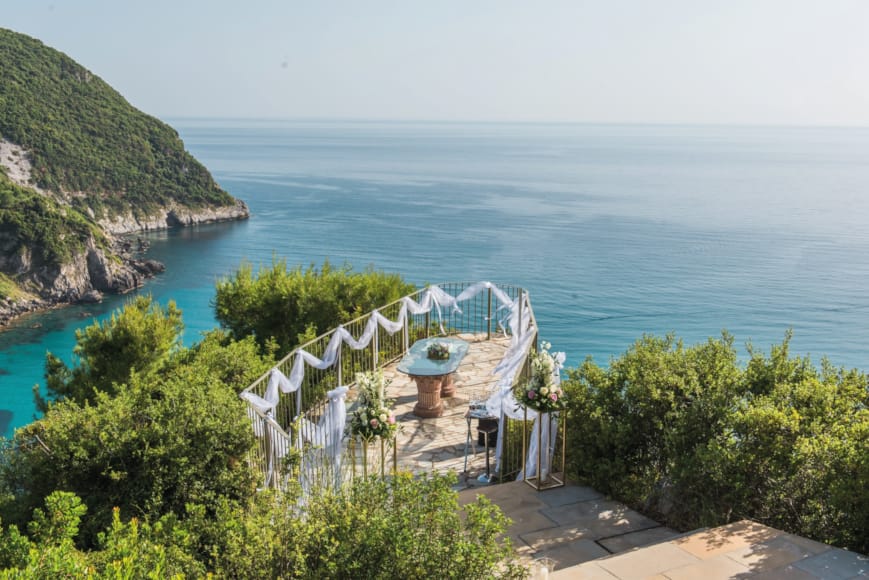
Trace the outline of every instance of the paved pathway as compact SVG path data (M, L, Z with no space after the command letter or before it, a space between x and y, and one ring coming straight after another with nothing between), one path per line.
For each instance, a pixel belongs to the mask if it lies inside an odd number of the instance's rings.
M571 484L539 493L523 482L503 484L460 491L459 500L463 506L482 493L502 509L513 522L507 532L517 550L532 566L532 574L543 577L539 572L543 564L556 571L547 577L555 579L633 580L637 579L674 580L692 579L713 580L732 578L761 580L792 579L796 580L869 578L869 558L746 520L717 528L682 534L661 525L615 501L607 500L591 488Z
M646 578L675 580L692 579L712 580L728 578L765 580L784 579L804 580L819 579L848 579L869 578L869 558L752 522L745 520L725 526L700 531L663 543L556 572L551 578L626 580Z
M478 494L483 494L502 509L513 522L507 533L518 553L531 563L548 557L557 570L641 546L676 537L678 533L617 502L606 499L592 488L569 484L564 487L538 492L523 481L464 490L459 493L459 500L462 505L474 500Z

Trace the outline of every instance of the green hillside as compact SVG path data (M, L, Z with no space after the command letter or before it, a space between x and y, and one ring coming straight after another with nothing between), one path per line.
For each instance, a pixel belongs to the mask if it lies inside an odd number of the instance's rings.
M35 182L43 189L75 195L71 202L83 210L92 209L97 218L131 210L135 216L148 215L155 209L172 202L193 208L232 205L236 201L217 185L207 170L186 151L176 131L166 124L137 110L102 80L64 54L22 34L0 28L0 136L29 151Z
M88 240L93 239L103 246L107 246L107 241L101 231L83 215L74 209L63 207L52 199L10 182L6 176L0 173L0 251L3 255L0 259L0 264L6 259L21 254L27 247L35 252L34 258L38 264L59 264L69 260L75 253L83 251ZM0 290L0 297L5 294Z

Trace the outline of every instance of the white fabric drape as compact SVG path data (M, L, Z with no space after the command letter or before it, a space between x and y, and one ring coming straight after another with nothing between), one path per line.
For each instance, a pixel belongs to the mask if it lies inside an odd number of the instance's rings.
M506 333L508 328L512 333L511 344L502 360L493 372L499 376L497 387L486 404L491 413L502 418L499 425L504 425L504 417L519 418L518 405L512 395L511 388L517 371L521 368L535 335L526 293L522 292L520 300L513 300L502 290L490 282L480 282L470 286L454 297L436 285L429 286L421 293L419 302L408 296L402 298L398 318L393 322L374 310L360 337L356 339L342 325L336 329L321 359L302 349L297 349L289 378L277 368L272 368L264 397L248 392L240 394L252 407L270 419L281 395L295 393L297 418L301 411L301 386L304 380L306 365L323 371L338 363L342 343L355 350L365 349L376 336L379 327L391 335L403 329L406 344L408 339L407 317L435 311L439 326L443 332L443 308L452 313L462 313L459 304L486 290L490 290L498 303L493 316L500 330ZM342 434L347 411L343 402L346 391L340 397L336 394L334 410L331 394L328 413L329 419L325 425L305 425L312 428L309 432L323 434L322 443L328 454L340 463L339 427ZM496 470L499 466L504 436L497 436ZM259 438L267 435L262 422L255 422L254 431ZM331 436L317 430L325 426Z
M442 323L441 308L448 308L452 312L461 312L458 303L472 298L481 292L490 289L500 304L497 310L510 309L511 313L509 323L515 332L520 326L517 304L505 293L491 282L481 282L468 287L456 297L451 296L438 286L430 286L422 293L420 303L409 297L401 298L402 303L397 320L391 321L375 310L367 323L362 335L356 340L342 325L336 329L326 348L322 359L302 349L296 350L294 363L288 378L277 368L272 369L265 395L261 397L249 392L242 393L242 397L263 412L268 408L273 409L279 399L279 393L296 393L297 403L296 408L300 409L301 397L300 387L304 379L306 365L321 370L329 369L337 362L342 344L346 344L355 350L361 350L368 347L379 326L391 335L406 328L407 316L423 314L435 309L440 323ZM530 318L527 307L523 320L527 323Z
M556 444L555 438L551 433L557 433L558 412L535 414L529 446L524 469L519 471L516 479L519 481L528 478L534 478L537 474L537 460L538 446L543 449L540 458L540 474L539 482L547 479L550 472ZM538 433L538 423L543 422Z
M341 476L343 442L346 419L346 396L349 389L344 385L327 392L328 403L325 411L316 424L305 418L300 418L300 436L296 443L301 451L305 442L314 446L316 452L324 455L328 462L315 461L313 457L306 455L301 469L302 479L301 483L304 491L308 493L315 482L328 485L338 486L341 482ZM331 467L331 473L318 473L318 466L327 462ZM331 475L332 481L327 481Z

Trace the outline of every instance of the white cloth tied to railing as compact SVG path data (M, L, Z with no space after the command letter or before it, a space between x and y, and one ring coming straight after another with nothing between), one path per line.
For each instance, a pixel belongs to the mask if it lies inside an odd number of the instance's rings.
M263 397L247 391L240 396L264 413L276 406L281 393L296 393L297 413L301 407L301 393L300 388L305 376L305 365L321 370L329 369L337 362L342 344L346 344L355 350L361 350L368 347L380 326L390 335L407 328L406 323L408 314L417 315L429 312L435 308L441 321L441 307L449 308L453 312L461 312L458 303L472 298L484 290L491 289L492 293L501 304L500 308L511 308L510 326L515 330L519 328L518 311L514 302L505 292L490 282L481 282L468 287L456 297L451 296L438 286L429 286L422 294L420 302L416 302L408 296L401 299L402 304L397 320L391 321L374 309L361 336L357 340L342 325L336 329L325 350L322 359L302 349L296 350L294 363L288 378L277 368L273 368L270 372L269 382ZM526 308L525 322L530 317Z
M305 418L301 418L299 428L300 436L297 440L298 449L303 450L303 442L309 443L324 454L332 468L332 482L323 482L321 477L317 477L317 466L319 462L315 461L310 457L306 457L301 469L303 490L308 491L315 480L338 486L341 482L341 472L344 430L346 419L346 408L345 399L349 389L345 386L341 386L327 392L328 403L325 411L316 424Z
M270 419L282 393L295 393L295 420L301 413L301 386L304 380L306 365L321 370L329 369L338 362L342 343L355 350L363 350L376 337L379 326L391 335L403 329L406 344L408 340L407 316L427 313L435 309L440 329L444 332L442 307L453 313L462 313L458 304L474 297L482 291L490 290L498 302L496 313L507 311L507 317L495 320L500 330L506 333L508 325L512 333L511 344L505 356L493 372L500 375L498 387L486 404L503 421L504 416L519 418L515 411L518 406L510 391L517 371L521 368L534 336L532 320L525 292L521 301L511 299L507 293L490 282L479 282L468 287L455 297L434 284L422 292L419 303L408 296L402 298L397 321L389 320L377 310L373 311L360 337L356 339L342 325L336 329L321 358L301 349L296 350L293 366L288 378L276 367L270 370L269 381L263 396L247 391L240 394L252 407ZM329 410L317 425L306 425L313 438L326 443L327 453L340 464L341 444L346 417L345 392L339 396L335 393L346 386L330 392ZM496 467L500 462L503 439L499 435L496 451ZM255 433L261 437L265 434L255 424ZM270 479L272 468L271 457L269 463Z

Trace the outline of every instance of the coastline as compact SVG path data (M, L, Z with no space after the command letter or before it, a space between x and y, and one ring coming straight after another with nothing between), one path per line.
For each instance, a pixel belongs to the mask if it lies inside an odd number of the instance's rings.
M249 209L242 200L237 200L236 205L199 211L179 208L168 208L162 216L155 216L150 220L142 221L132 218L122 218L100 225L113 240L114 252L121 260L123 268L132 274L126 278L132 282L107 293L115 295L125 294L144 286L148 280L165 271L165 265L154 260L142 259L148 248L139 241L134 244L131 237L138 233L196 226L202 224L244 220L250 217ZM105 292L91 288L75 299L39 296L31 292L22 291L25 296L17 300L0 298L0 332L8 331L13 323L18 323L29 315L37 314L77 304L100 303Z

